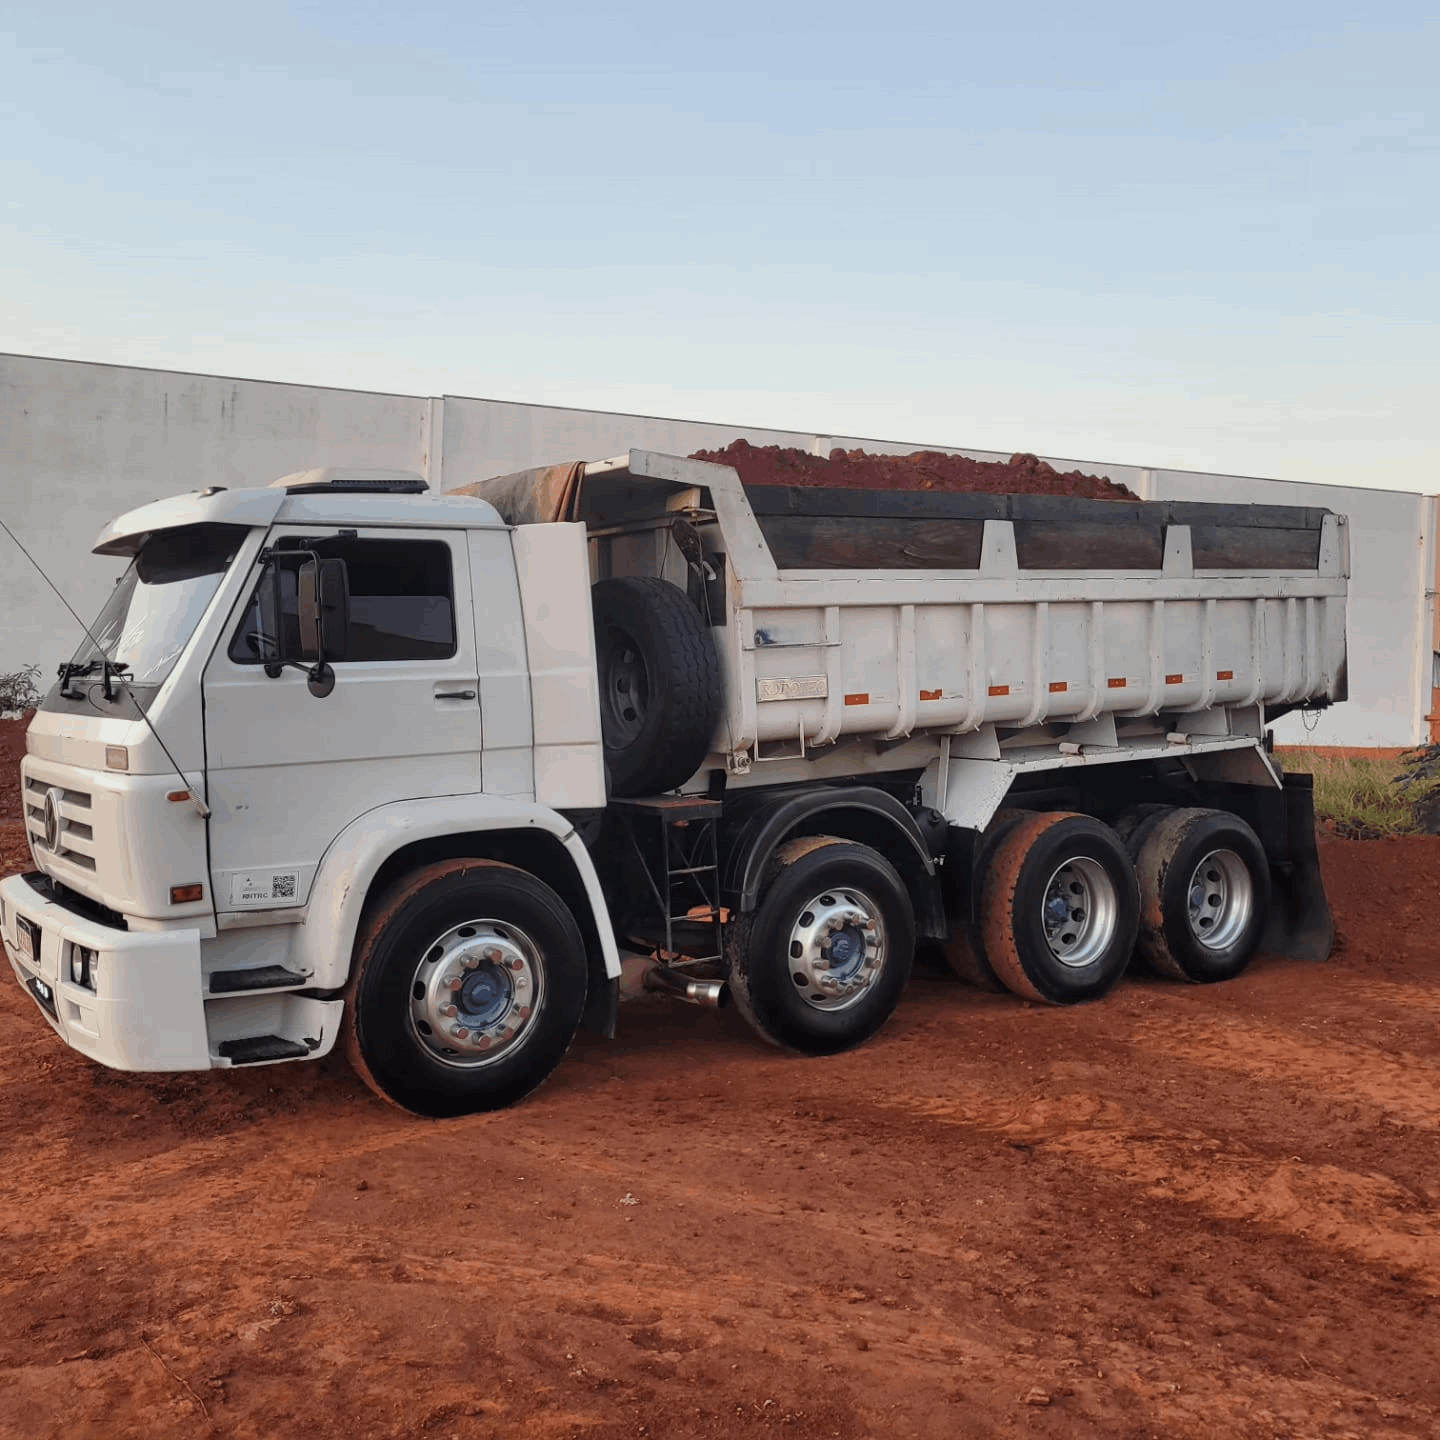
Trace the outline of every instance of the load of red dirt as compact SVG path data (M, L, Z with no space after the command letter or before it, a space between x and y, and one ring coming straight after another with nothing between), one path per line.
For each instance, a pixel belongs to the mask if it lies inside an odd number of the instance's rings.
M924 450L901 456L879 455L860 450L832 449L827 459L797 448L757 447L740 438L722 450L699 450L689 457L733 467L744 485L784 485L918 491L1061 495L1110 500L1137 500L1141 498L1124 485L1076 470L1061 472L1031 453L1013 454L1007 462L977 460L964 456Z

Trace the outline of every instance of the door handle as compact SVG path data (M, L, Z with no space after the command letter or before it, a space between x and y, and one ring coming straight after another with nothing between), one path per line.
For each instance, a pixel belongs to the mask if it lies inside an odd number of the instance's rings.
M460 691L436 691L433 697L439 700L463 700L467 701L476 699L478 693L474 690L462 690Z

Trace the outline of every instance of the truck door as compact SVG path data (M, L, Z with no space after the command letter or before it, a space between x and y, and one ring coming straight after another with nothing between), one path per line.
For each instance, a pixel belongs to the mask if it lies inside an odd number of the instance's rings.
M261 570L210 660L203 680L212 882L219 912L281 910L304 904L320 858L333 839L358 816L390 801L476 792L481 788L481 718L468 550L464 531L278 526L270 539L271 551L302 550L345 560L351 596L346 656L334 664L336 684L323 699L311 694L303 671L288 666L272 679L263 663L280 631L298 627L294 563Z

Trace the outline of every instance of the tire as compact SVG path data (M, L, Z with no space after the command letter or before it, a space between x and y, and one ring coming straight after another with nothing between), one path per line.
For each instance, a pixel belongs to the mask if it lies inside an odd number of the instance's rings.
M1008 990L986 958L980 938L968 912L963 914L952 913L947 916L950 932L944 944L945 957L953 973L964 982L986 993L1000 993ZM1016 809L1002 809L994 815L977 842L972 865L972 875L981 885L995 850L1008 834L1033 812Z
M620 797L659 793L675 788L693 775L706 756L721 712L722 693L719 661L709 629L685 592L655 577L628 577L599 581L591 588L599 674L602 735L612 793Z
M1156 974L1195 983L1215 983L1236 977L1250 964L1261 945L1268 915L1270 888L1269 863L1256 833L1241 818L1222 811L1186 808L1173 810L1134 836L1131 847L1142 901L1137 951Z
M1071 1004L1100 998L1117 983L1129 962L1139 922L1138 886L1128 855L1113 832L1100 822L1080 814L1059 812L1032 815L1010 829L993 853L982 882L980 937L984 957L1000 980L1017 995L1044 1003Z
M361 1077L378 1094L402 1108L425 1116L446 1117L510 1106L541 1085L562 1059L577 1029L585 1003L588 972L583 940L573 917L554 891L530 874L496 862L470 858L431 865L387 893L363 929L347 994L344 1024L347 1056Z
M911 898L899 874L884 857L867 846L823 835L787 841L777 852L756 910L740 917L730 928L727 945L731 990L738 1009L762 1038L775 1046L812 1055L833 1054L855 1046L872 1037L891 1017L909 979L914 959L915 922Z
M1133 855L1139 842L1135 837L1157 824L1166 815L1172 812L1175 807L1165 804L1147 803L1134 806L1121 813L1113 822L1111 828L1129 853Z

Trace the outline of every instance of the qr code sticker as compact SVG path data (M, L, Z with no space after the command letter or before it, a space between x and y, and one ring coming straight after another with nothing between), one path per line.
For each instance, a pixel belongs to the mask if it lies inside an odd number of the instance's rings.
M295 899L297 878L295 874L277 874L272 877L271 899Z

